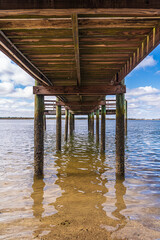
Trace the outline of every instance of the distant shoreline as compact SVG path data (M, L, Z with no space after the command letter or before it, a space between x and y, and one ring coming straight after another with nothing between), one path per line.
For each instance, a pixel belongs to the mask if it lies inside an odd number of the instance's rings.
M0 120L34 120L34 118L30 117L0 117ZM149 120L155 121L159 121L160 119L140 119L132 118L128 118L128 120L140 120L151 121ZM76 119L81 120L87 119L87 117L76 117ZM106 120L115 120L115 118L106 118ZM46 118L49 120L56 119L56 117L51 117L53 118ZM61 118L64 119L64 117Z

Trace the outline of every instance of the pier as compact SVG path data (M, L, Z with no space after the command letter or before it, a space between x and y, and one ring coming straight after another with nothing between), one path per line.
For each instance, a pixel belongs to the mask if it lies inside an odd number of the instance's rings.
M56 147L57 151L61 151L61 116L65 113L65 140L74 135L74 123L76 115L88 115L88 130L90 135L96 135L96 143L100 143L100 152L105 153L106 114L116 114L116 174L123 178L125 173L125 134L127 134L127 103L125 99L126 88L124 78L160 43L160 6L159 1L132 1L78 1L74 2L70 1L58 1L54 0L48 1L12 1L7 0L5 1L0 1L0 50L16 63L34 78L36 83L32 90L35 95L34 140L34 167L35 175L39 176L43 176L44 150L44 130L46 127L46 115L52 114L56 114ZM52 103L44 100L44 96L54 96L58 99ZM116 95L116 101L107 103L106 95ZM96 133L94 133L94 119L96 115ZM101 119L101 130L98 124Z

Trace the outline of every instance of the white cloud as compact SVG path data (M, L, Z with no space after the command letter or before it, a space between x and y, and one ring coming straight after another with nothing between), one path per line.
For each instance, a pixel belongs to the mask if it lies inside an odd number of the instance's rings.
M143 68L143 69L147 67L151 67L156 65L157 63L157 61L152 57L154 56L148 56L134 69L138 69Z
M34 97L33 92L33 88L34 80L25 72L18 66L2 53L0 51L0 106L0 116L3 117L13 116L20 117L28 117L32 116L33 118L34 104L33 99Z
M147 86L145 87L141 87L133 89L127 89L126 98L128 102L128 116L131 118L148 118L150 119L155 118L160 118L160 110L159 112L160 106L160 90L152 87L151 86Z
M150 86L144 86L146 87L141 87L133 89L128 89L126 94L127 98L129 96L133 96L131 95L135 96L138 96L147 94L160 93L160 90L152 87Z
M10 82L0 82L0 95L5 95L9 93L13 92L14 88L14 84Z
M33 99L33 88L32 86L28 86L23 89L21 88L17 88L11 93L6 95L9 97L20 98L24 98Z
M156 72L156 74L160 74L160 70Z
M1 52L0 53L0 80L3 82L14 82L15 85L24 85L22 86L33 85L34 83L34 82L33 78L29 75L17 65L15 63L11 62L12 61Z

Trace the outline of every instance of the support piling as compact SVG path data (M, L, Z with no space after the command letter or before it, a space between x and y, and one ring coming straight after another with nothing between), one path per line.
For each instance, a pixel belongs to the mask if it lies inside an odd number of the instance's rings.
M92 112L91 115L91 129L90 130L92 138L94 135L94 112Z
M125 135L127 135L127 109L128 111L127 106L127 100L125 100Z
M101 152L104 153L105 151L105 138L106 124L106 105L102 105L101 108Z
M47 115L43 114L43 126L45 132L46 130L46 116Z
M96 111L96 142L98 145L99 141L99 107Z
M64 140L67 141L68 139L68 120L69 110L67 109L65 109L65 129Z
M44 127L43 123L44 109L44 96L42 95L35 95L35 103L34 122L34 170L35 176L39 176L37 177L43 176L43 171L44 153ZM35 83L36 86L38 86L37 80Z
M56 149L57 151L61 151L61 106L56 106Z
M73 113L73 130L75 130L75 115Z
M120 177L124 177L125 171L124 154L125 150L124 143L124 94L117 94L116 97L116 174Z
M88 132L90 135L91 127L91 113L89 113L88 116Z
M74 136L73 135L73 129L74 131L73 124L73 115L70 111L69 113L69 129L70 137Z

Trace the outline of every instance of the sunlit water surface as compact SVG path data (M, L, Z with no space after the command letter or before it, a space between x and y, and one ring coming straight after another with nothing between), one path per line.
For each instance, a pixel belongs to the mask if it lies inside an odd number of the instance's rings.
M69 140L67 144L62 141L62 153L56 153L55 148L55 120L47 120L47 130L45 134L45 145L44 178L38 180L34 178L33 165L34 141L33 120L0 120L0 239L82 239L145 239L160 239L160 121L128 121L128 134L126 138L126 176L124 181L116 179L115 172L115 121L111 120L106 120L106 151L105 155L100 155L99 148L92 139L88 138L87 125L87 120L76 120L74 138ZM63 126L62 133L64 133L64 120L62 126Z

